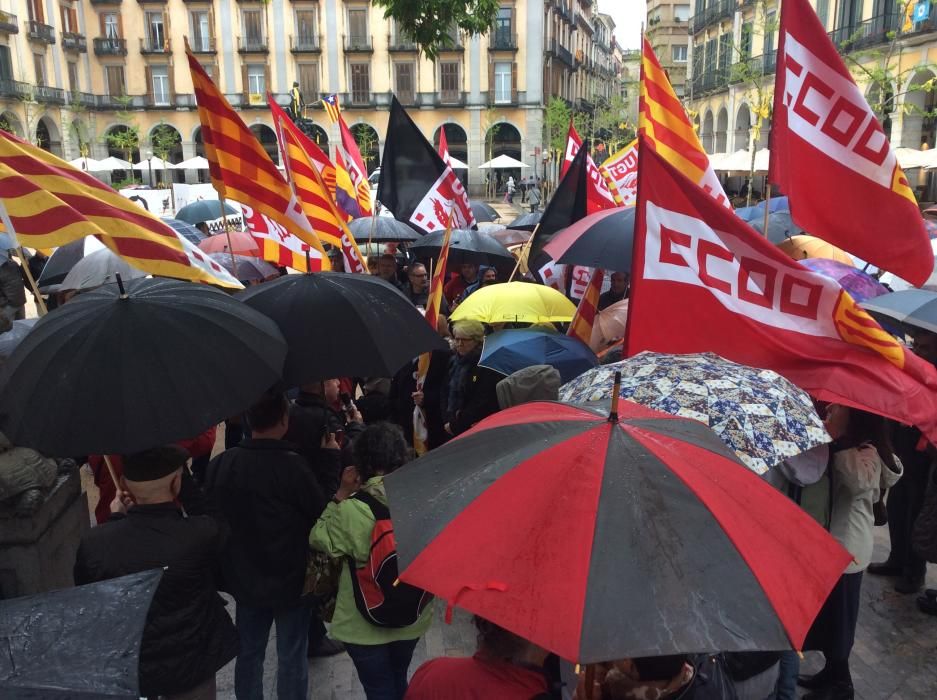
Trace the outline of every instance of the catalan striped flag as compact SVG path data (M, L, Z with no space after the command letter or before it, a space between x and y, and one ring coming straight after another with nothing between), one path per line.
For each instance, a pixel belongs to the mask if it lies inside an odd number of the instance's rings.
M341 143L336 150L341 156L355 189L355 197L362 216L370 216L372 209L368 173L361 155L358 145L343 118L339 117L339 123L341 134Z
M294 133L300 134L300 141L307 154L321 175L331 195L335 199L336 179L336 168L325 152L310 138L296 126ZM294 125L288 114L277 104L272 95L268 94L268 102L275 124L281 121L288 126Z
M367 274L367 269L353 235L348 228L343 216L339 212L320 174L304 149L300 138L301 134L289 120L281 119L277 124L277 133L285 160L286 170L295 193L304 213L321 240L342 251L346 271Z
M103 244L134 267L150 274L232 287L242 286L215 263L192 257L177 233L162 221L100 181L42 149L0 130L0 207L6 232L20 245L41 249L60 246L90 235L97 235Z
M425 318L433 330L437 328L445 283L446 272L452 227L454 218L453 212L450 208L449 218L440 252L431 283L425 314ZM427 440L428 434L425 411L419 406L414 406L413 420L414 434L413 443L415 452L419 455L425 454L428 450ZM417 362L416 385L416 391L421 392L429 369L432 355L428 352L420 355Z
M604 270L596 268L593 273L588 286L581 299L567 332L567 336L576 337L586 345L590 346L593 328L597 312L601 288L604 278Z
M220 197L247 205L279 226L295 235L323 255L323 263L328 270L328 263L322 245L286 181L263 147L229 103L188 48L187 55L201 123L201 133L212 182Z
M645 145L651 148L679 171L701 187L727 208L731 205L691 124L682 105L678 99L648 40L644 38L643 45L639 110L639 133L645 137Z
M323 105L330 119L333 124L339 121L340 113L339 99L337 94L330 94L322 100Z

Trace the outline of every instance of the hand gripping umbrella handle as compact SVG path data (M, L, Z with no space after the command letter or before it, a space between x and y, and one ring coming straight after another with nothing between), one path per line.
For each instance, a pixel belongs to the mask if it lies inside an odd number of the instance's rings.
M619 419L618 414L618 406L620 398L621 375L621 371L616 371L614 377L613 391L611 399L611 406L608 421L611 423L617 423Z

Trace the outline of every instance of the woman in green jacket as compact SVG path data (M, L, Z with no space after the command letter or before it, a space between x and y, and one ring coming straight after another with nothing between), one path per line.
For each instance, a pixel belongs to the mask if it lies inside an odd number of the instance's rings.
M310 536L310 546L340 560L352 557L358 567L368 560L375 519L370 508L364 501L350 497L359 490L387 505L382 478L404 464L410 456L402 432L398 426L385 423L379 423L366 428L353 442L355 466L346 468L338 491L315 525ZM416 643L431 623L431 605L427 606L414 624L399 628L377 627L363 617L356 606L349 567L343 565L330 636L344 643L354 664L368 700L402 700L407 688L408 669Z

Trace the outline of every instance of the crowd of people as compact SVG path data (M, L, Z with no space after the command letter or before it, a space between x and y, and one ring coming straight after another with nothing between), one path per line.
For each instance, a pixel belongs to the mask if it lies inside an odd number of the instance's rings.
M684 655L620 660L594 666L588 678L569 663L482 618L475 618L479 645L473 657L433 659L411 673L413 651L433 620L433 605L424 603L399 625L378 624L363 601L359 572L372 558L375 527L391 518L382 479L413 458L413 407L425 410L429 449L435 449L497 411L532 400L556 400L561 380L555 368L535 365L507 377L478 364L489 326L474 320L448 321L449 313L478 289L500 281L496 269L463 263L446 282L438 329L451 349L434 351L424 382L416 384L416 358L391 377L338 377L291 387L273 387L245 413L178 444L108 458L119 479L115 486L101 454L88 456L100 493L95 526L83 538L74 568L76 585L159 567L166 568L146 621L139 666L140 693L148 698L215 698L215 674L234 659L235 695L241 700L265 698L264 663L271 629L276 627L277 697L308 697L309 657L348 653L368 700L452 698L740 698L792 700L798 684L808 689L807 700L846 700L855 697L849 663L856 632L863 574L895 577L895 591L906 594L922 593L926 564L910 544L936 454L916 430L846 406L817 404L833 442L780 464L766 477L810 514L854 555L808 633L804 649L822 652L826 665L813 676L799 676L799 657L794 651ZM369 260L370 271L398 289L421 311L427 307L430 281L426 265L413 261L403 266L393 252ZM628 298L629 275L615 272L598 305L600 310ZM888 523L891 551L884 562L871 563L874 526ZM916 332L912 349L937 366L937 333ZM21 277L7 292L4 314L15 319L26 300ZM937 592L927 589L917 600L922 611L937 615Z

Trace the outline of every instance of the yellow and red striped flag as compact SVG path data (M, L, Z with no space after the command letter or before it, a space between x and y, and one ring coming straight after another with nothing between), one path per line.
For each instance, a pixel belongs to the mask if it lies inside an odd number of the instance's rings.
M340 119L340 108L338 94L331 94L322 99L322 103L330 120L334 124Z
M321 175L333 199L335 199L336 179L336 168L325 152L310 138L297 127L296 131L302 135L301 142L307 154ZM282 120L289 124L293 124L288 114L277 104L272 95L268 93L268 102L275 124Z
M263 147L225 98L187 46L186 51L201 124L201 133L212 182L220 197L233 200L246 205L303 241L322 254L324 268L328 270L328 261L321 243L302 211L290 187Z
M731 208L730 201L713 169L683 106L678 99L648 40L644 37L643 42L639 112L639 133L645 137L645 146L649 147L679 171L701 187L723 205Z
M150 274L237 288L242 286L219 265L199 252L194 253L185 246L176 231L141 207L98 180L55 156L0 130L0 215L7 233L17 244L39 249L56 247L90 235L96 235L102 243L133 266Z
M567 332L568 336L577 338L586 345L590 347L593 327L598 308L601 287L604 279L604 273L602 269L596 268L592 275L588 286L581 299Z
M424 316L433 330L437 329L445 282L450 240L454 217L451 207L443 242L431 282L430 291ZM419 406L414 406L413 422L414 432L413 444L415 452L419 455L425 454L428 450L427 440L428 434L425 411ZM421 392L430 366L431 358L431 353L425 353L420 355L417 362L416 385L416 391Z
M346 271L367 274L367 269L356 242L343 217L339 212L321 175L305 151L302 142L304 136L291 121L282 117L276 124L278 137L285 160L286 170L295 193L304 213L321 240L342 251Z

